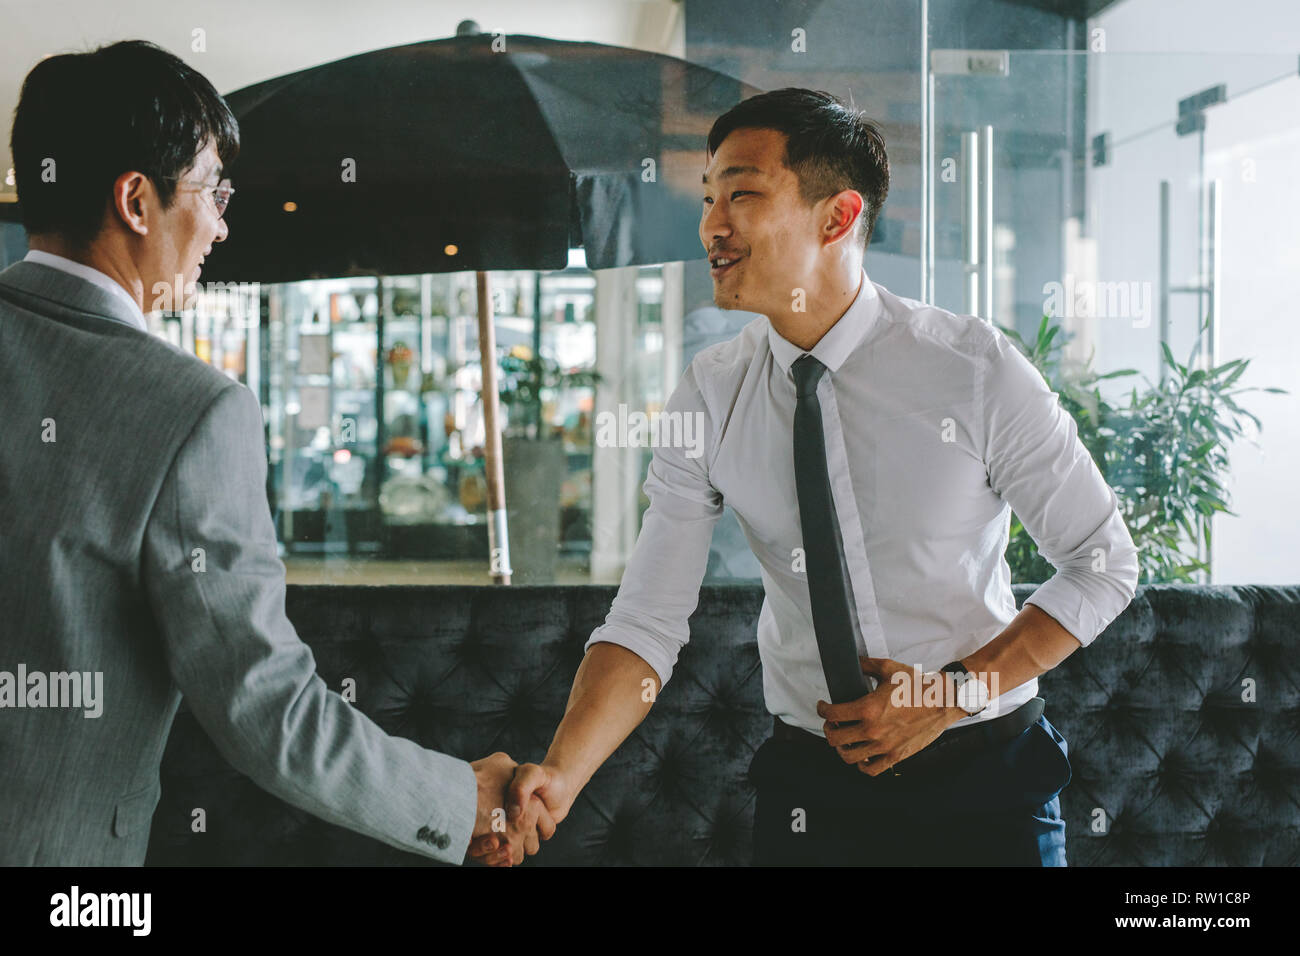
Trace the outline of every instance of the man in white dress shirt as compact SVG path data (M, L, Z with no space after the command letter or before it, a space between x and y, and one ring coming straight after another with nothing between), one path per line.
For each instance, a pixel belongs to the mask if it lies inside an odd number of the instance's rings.
M609 616L592 634L563 719L542 764L520 766L511 789L515 804L540 794L558 823L593 773L650 710L643 686L663 687L687 638L715 521L730 504L761 566L765 596L757 634L774 736L761 747L749 772L756 786L755 859L757 863L1065 865L1058 794L1071 777L1065 741L1041 713L1036 678L1099 634L1130 603L1138 578L1136 552L1112 493L1077 436L1076 425L1027 359L991 324L898 297L868 278L863 255L888 190L888 161L878 128L827 94L793 89L757 95L718 119L709 137L699 238L709 255L716 305L760 313L736 338L698 353L668 403L668 411L698 416L705 449L656 447L644 487L651 504ZM831 704L822 641L827 611L813 600L812 555L818 549L840 565L844 649L873 680L857 696ZM1057 572L1016 612L1005 554L1012 508ZM795 461L797 374L816 360L805 390L820 415L825 462ZM810 465L820 469L830 541L803 540L812 515L801 513ZM485 854L498 842L490 835L472 844L471 855ZM528 831L531 810L515 824Z

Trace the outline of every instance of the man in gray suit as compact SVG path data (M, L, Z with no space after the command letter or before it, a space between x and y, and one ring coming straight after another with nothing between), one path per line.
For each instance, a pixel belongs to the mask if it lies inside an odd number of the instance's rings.
M197 281L204 255L228 235L222 216L231 193L221 174L239 148L236 120L207 80L163 49L138 41L42 60L26 78L13 124L12 148L30 255L0 274L0 612L0 865L140 865L145 858L163 750L181 695L227 761L272 794L327 821L443 862L462 863L472 836L488 834L516 763L502 752L469 764L388 734L326 686L284 611L285 578L265 495L266 462L260 405L248 388L148 333L143 313L161 288ZM549 819L528 834L511 831L501 861L520 862L554 831Z

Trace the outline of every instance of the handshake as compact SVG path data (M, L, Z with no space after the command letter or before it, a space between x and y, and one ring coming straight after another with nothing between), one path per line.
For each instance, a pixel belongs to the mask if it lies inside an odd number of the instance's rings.
M557 768L546 764L518 764L505 753L497 752L471 764L477 780L477 815L468 852L468 859L490 866L513 866L538 852L541 840L548 840L569 811L578 789L568 777Z

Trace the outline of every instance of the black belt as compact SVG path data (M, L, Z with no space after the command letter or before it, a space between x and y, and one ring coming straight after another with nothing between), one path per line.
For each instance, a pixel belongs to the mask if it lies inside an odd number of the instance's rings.
M1043 712L1045 701L1039 697L1034 697L1008 714L959 728L948 729L921 751L896 764L890 770L878 775L876 779L917 775L931 772L951 766L961 758L975 755L979 751L1010 741L1023 733L1039 719ZM825 738L785 723L778 717L774 717L774 740L803 743L815 742L822 748L831 749Z

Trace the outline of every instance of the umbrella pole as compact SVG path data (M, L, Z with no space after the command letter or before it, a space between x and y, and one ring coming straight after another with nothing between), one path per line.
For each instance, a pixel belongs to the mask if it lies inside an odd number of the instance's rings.
M498 426L499 401L496 372L495 337L491 298L487 273L480 271L476 273L477 287L478 335L481 362L485 436L485 472L487 499L490 570L494 584L510 585L512 571L510 563L504 487L501 436Z

